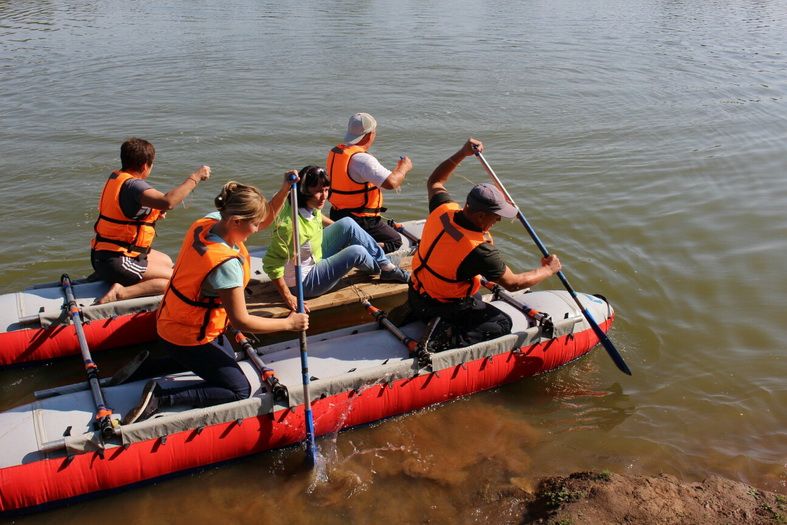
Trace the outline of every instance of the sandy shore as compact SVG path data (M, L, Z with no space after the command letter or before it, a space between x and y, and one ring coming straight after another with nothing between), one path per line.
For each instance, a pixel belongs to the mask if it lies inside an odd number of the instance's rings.
M706 524L710 525L731 524L787 524L787 496L760 490L743 483L716 476L708 478L701 482L682 482L673 476L664 474L652 477L620 475L605 471L574 473L567 477L552 477L543 479L534 487L518 486L516 478L511 484L487 495L489 523L533 523L555 525L604 524L621 524L628 523L641 525L684 524Z

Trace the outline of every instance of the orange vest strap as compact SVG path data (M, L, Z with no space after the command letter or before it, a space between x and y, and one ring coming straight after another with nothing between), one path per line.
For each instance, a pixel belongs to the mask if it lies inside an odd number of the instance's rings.
M201 236L204 229L204 225L200 225L193 229L193 241L191 247L195 249L199 255L204 255L208 250L207 245L202 241Z
M211 309L216 308L221 306L221 302L215 297L207 297L205 301L194 300L188 297L180 291L173 285L170 286L172 292L182 301L192 306Z
M136 252L144 254L148 254L153 249L149 246L141 246L112 239L106 238L96 233L95 240L95 244L102 243L107 243L115 245L122 248L127 252L131 252L132 253Z
M171 285L170 289L177 298L186 303L192 306L206 309L197 337L200 341L206 338L207 330L211 320L211 310L224 307L218 298L212 297L207 298L207 301L194 301L186 296L173 285Z
M440 215L440 220L443 227L443 231L446 233L456 241L460 241L463 235L454 225L447 213Z
M155 228L156 224L156 221L149 222L142 220L132 220L134 219L124 220L116 219L99 213L99 219L116 224L127 225L131 225L136 226L141 224L149 226Z

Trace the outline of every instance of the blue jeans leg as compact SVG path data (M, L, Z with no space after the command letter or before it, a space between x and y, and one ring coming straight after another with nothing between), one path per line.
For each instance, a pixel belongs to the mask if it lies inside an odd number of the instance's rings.
M344 217L336 222L324 229L322 245L323 255L326 259L340 252L343 249L355 245L361 246L370 255L377 265L373 272L380 271L379 267L389 265L390 261L385 254L383 250L377 243L371 235L364 230L350 217Z
M318 262L312 269L303 281L305 299L315 297L323 294L335 287L339 280L351 270L357 268L364 272L373 273L380 270L373 258L362 246L352 245L341 250L337 253Z

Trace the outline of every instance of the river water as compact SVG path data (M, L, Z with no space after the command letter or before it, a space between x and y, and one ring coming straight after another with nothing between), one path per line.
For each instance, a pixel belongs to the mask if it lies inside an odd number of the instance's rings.
M213 177L160 225L157 247L174 255L187 224L208 209L221 184L231 179L254 183L270 195L286 169L323 162L329 148L341 140L349 114L368 110L380 122L374 152L387 166L406 153L415 163L400 194L388 193L389 213L403 220L425 216L425 178L470 135L485 141L488 158L546 245L560 256L574 289L607 295L618 314L611 336L635 375L622 376L602 350L560 371L319 441L331 468L330 483L315 483L303 468L300 448L277 451L19 520L23 523L97 523L107 510L129 522L178 523L216 521L318 523L503 521L516 518L493 497L510 486L529 487L539 476L592 468L632 474L670 473L689 481L717 474L787 493L787 322L787 213L787 5L777 1L662 0L358 2L185 1L155 2L0 0L0 229L6 246L0 253L0 292L89 271L88 250L98 193L107 174L118 165L119 144L128 136L144 136L158 148L151 183L165 192L203 162L212 165ZM81 377L75 358L41 368L0 371L0 409L29 401L34 390ZM496 240L514 271L536 266L539 253L518 222L497 225ZM486 176L479 164L468 158L448 185L458 198ZM123 358L100 356L110 368ZM561 288L556 278L541 287Z

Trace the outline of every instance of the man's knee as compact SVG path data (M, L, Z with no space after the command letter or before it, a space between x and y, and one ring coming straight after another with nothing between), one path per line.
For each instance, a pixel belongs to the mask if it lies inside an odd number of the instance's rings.
M166 254L157 251L157 255L152 257L150 255L147 259L147 266L143 276L143 280L160 279L171 279L173 272L173 266L172 259Z
M356 244L348 246L345 250L354 262L354 266L360 264L366 261L369 257L367 250L362 246Z
M500 314L491 318L486 321L481 323L474 328L468 331L469 337L477 342L498 338L510 333L513 325L509 316L501 312Z
M394 239L387 240L383 242L383 250L385 253L389 253L397 251L402 245L401 236L400 238L397 233L397 237Z
M357 229L361 229L357 222L353 218L349 217L344 217L334 222L333 227L337 227L341 230L346 231L352 231Z
M493 325L498 327L497 330L499 333L499 335L504 335L510 333L513 327L513 323L510 317L506 314L500 311L499 314L488 321L488 325Z
M173 262L170 256L166 253L156 250L152 249L147 257L149 261L152 260L161 264L173 266Z

